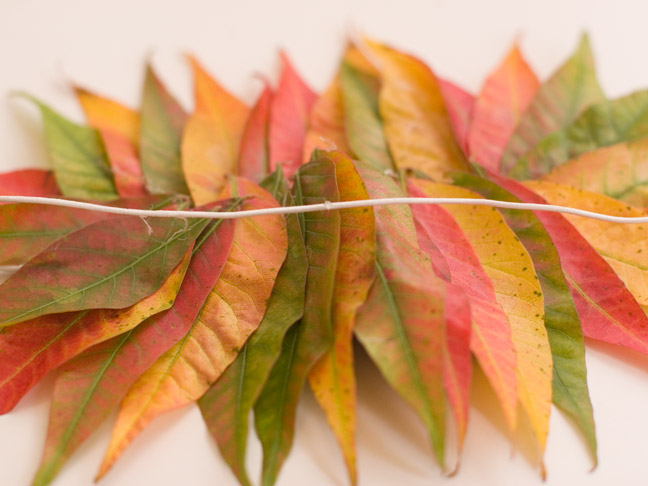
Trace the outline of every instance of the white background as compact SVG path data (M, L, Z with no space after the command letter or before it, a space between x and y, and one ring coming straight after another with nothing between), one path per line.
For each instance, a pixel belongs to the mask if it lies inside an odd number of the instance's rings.
M81 112L66 83L68 78L134 106L138 103L143 64L149 55L172 91L190 108L191 80L181 53L192 50L231 91L251 102L261 86L252 74L259 71L275 79L278 47L286 49L300 72L318 90L323 89L333 74L349 29L360 31L420 56L439 73L474 92L516 38L543 80L572 52L583 29L590 33L603 89L614 97L648 85L648 9L642 1L494 1L440 0L391 2L340 0L312 3L296 0L268 2L237 1L87 0L0 0L0 170L47 166L39 117L24 101L8 98L10 92L18 88L39 96L70 117L81 122ZM361 485L541 485L533 452L526 439L516 439L518 447L514 454L502 426L502 417L484 380L477 378L461 471L454 478L443 478L433 460L422 425L385 384L364 356L359 361L359 472ZM646 484L648 423L648 358L588 342L587 364L600 448L600 465L594 472L581 438L559 412L554 409L545 459L549 486L570 485ZM101 484L123 486L236 484L207 435L195 406L157 419L134 443ZM0 485L27 486L35 472L44 440L52 378L35 388L11 413L0 418ZM298 414L296 442L279 480L279 486L347 484L346 474L334 440L311 395L305 392ZM74 455L55 482L57 486L90 485L108 439L108 424ZM253 443L249 460L255 477L260 457L259 447Z

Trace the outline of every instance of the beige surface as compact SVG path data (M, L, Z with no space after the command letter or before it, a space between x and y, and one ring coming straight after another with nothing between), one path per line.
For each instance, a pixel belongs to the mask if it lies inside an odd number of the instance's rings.
M319 91L327 85L350 25L427 59L436 71L474 91L515 37L543 78L572 50L583 27L590 31L605 91L614 96L648 84L648 65L645 61L648 32L644 25L648 9L642 2L552 1L539 2L442 0L385 2L329 0L313 6L304 1L257 2L175 1L0 0L0 170L32 166L47 166L37 113L22 101L6 99L12 89L25 89L79 121L81 111L65 85L66 77L134 105L137 101L144 57L154 51L154 63L175 94L189 107L191 98L189 70L179 55L188 48L233 91L250 102L261 85L250 74L261 71L274 78L278 47L286 47L298 68ZM359 444L360 485L538 485L542 483L521 452L511 457L509 442L483 412L494 408L481 385L476 386L479 406L472 410L461 472L452 479L441 478L418 422L363 358L360 365ZM648 387L648 359L633 356L620 358L600 346L588 348L589 377L600 445L600 466L593 474L582 442L567 422L554 409L547 448L548 486L572 485L645 484ZM213 485L227 486L236 484L207 435L195 406L157 419L133 445L101 484L122 486ZM51 380L47 380L24 399L13 412L0 418L0 484L5 486L27 485L38 462L46 428ZM346 484L346 475L334 441L313 399L307 394L299 411L295 446L278 483L282 486ZM75 455L54 483L59 486L90 485L107 443L109 430L106 425ZM255 465L261 456L256 444L249 457Z

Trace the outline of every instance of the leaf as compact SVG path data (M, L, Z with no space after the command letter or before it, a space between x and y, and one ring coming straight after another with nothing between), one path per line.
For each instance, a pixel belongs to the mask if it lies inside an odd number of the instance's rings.
M180 105L171 95L153 71L152 66L147 66L142 93L142 100L140 112L140 138L139 143L142 171L144 175L146 188L151 194L170 193L190 194L182 171L181 154L181 137L188 117Z
M100 96L81 87L75 86L75 92L85 113L90 125L98 131L104 146L113 174L117 191L121 197L139 196L147 194L138 155L139 129L140 122L138 113L115 101Z
M189 59L194 73L195 85L196 111L189 120L185 129L181 146L183 171L193 199L198 206L215 200L227 183L227 176L237 174L238 149L249 112L248 107L218 84L191 55Z
M307 163L311 158L311 154L315 149L334 150L338 149L344 152L350 152L346 141L341 86L338 72L324 93L318 97L313 105L310 113L308 127L304 144L303 162Z
M0 240L2 247L0 254L0 265L22 265L63 236L95 222L116 217L111 214L57 206L18 203L0 205ZM175 198L146 196L142 198L134 198L114 201L112 205L130 208L160 209L168 205Z
M11 410L27 391L50 371L94 345L128 331L149 317L168 308L172 305L184 277L191 254L190 250L157 291L127 309L113 310L100 309L96 310L47 315L17 325L4 328L0 333L0 413L5 413Z
M272 369L264 388L255 405L255 427L263 448L262 485L267 486L274 484L280 469L292 446L296 406L307 376L311 368L332 345L333 337L333 328L331 307L338 254L340 225L340 214L336 211L319 211L300 214L302 230L304 235L308 261L303 318L287 332L282 347L282 353ZM304 165L297 172L293 189L296 204L315 204L327 200L332 202L340 200L336 182L334 162L326 158L321 158Z
M380 86L378 74L375 70L356 48L351 48L346 53L340 69L340 87L342 95L344 118L345 136L351 151L360 159L379 169L393 169L394 165L389 152L379 112L378 101Z
M442 95L435 74L424 64L415 58L372 42L370 48L380 61L379 69L382 77L382 85L379 98L380 112L384 125L384 131L396 166L400 169L410 168L421 171L436 179L441 179L448 170L467 170L468 166L464 156L454 136Z
M518 379L516 373L516 354L508 318L500 304L494 287L467 235L448 210L439 206L427 205L412 205L420 245L435 259L428 247L430 241L444 259L449 271L448 277L453 286L459 288L469 300L472 322L472 333L468 334L470 348L475 355L489 380L499 400L509 429L514 430L517 420ZM426 197L436 193L439 189L434 185L427 185L420 181L410 181L408 185L408 194L413 197ZM462 403L453 408L457 422L459 447L461 449L467 416L464 408L467 404ZM448 292L446 304L457 307L461 298L456 291ZM490 235L493 224L487 219L489 224L484 232ZM464 388L459 395L467 397L469 391ZM446 315L452 315L450 309L446 309ZM451 399L456 398L456 394L450 395Z
M533 98L539 86L539 82L529 65L527 64L517 46L514 46L504 60L486 81L474 104L468 139L469 158L483 167L494 172L498 172L500 160L502 153L520 118Z
M455 84L447 80L437 78L437 82L447 110L450 123L456 139L464 154L468 154L468 134L470 121L475 100L474 96Z
M112 200L118 197L112 176L98 132L92 128L75 124L59 115L47 105L33 97L25 94L24 96L35 104L39 109L43 119L45 136L48 150L52 162L57 184L63 195L71 198L99 200Z
M152 419L160 414L186 405L200 398L235 358L249 336L259 325L264 315L277 273L286 256L287 244L285 222L282 214L240 219L237 223L231 250L219 278L202 307L199 315L183 338L156 361L132 386L121 405L110 443L97 477L104 476L124 450ZM276 207L276 202L269 194L251 182L240 180L234 182L223 192L222 197L254 195L256 197L243 203L243 209L257 209L265 207Z
M245 466L248 429L248 416L263 388L274 364L280 355L282 341L287 329L303 316L307 261L306 252L297 214L286 215L288 246L286 258L278 273L265 315L258 328L250 337L237 357L198 402L202 415L211 435L216 439L221 453L241 484L250 485ZM289 186L280 168L262 183L262 187L271 191L274 197L285 205L293 205Z
M583 35L576 51L539 89L518 123L503 152L500 167L501 173L509 173L514 169L519 158L531 149L546 136L569 125L584 109L593 104L605 100L604 96L596 78L594 63L587 36Z
M193 219L188 222L174 218L150 218L148 222L138 217L121 216L94 223L61 238L25 265L0 286L0 327L9 325L47 314L99 308L118 309L133 305L140 300L154 293L180 261L187 250L208 222L203 219ZM24 288L30 288L29 300L24 298Z
M570 215L563 215L608 263L626 286L640 305L648 305L648 269L644 252L648 253L648 227L640 224L624 225ZM638 217L646 215L641 210L633 208L624 203L599 194L587 192L548 182L529 182L527 186L549 203L616 216Z
M357 314L355 334L390 384L420 416L426 427L438 461L444 468L444 416L445 404L442 381L443 371L444 305L446 284L434 274L429 258L419 247L415 228L410 209L405 205L376 207L374 211L376 219L376 279L371 288L367 301ZM372 199L387 197L401 197L403 193L391 177L358 162L356 166Z
M271 101L269 135L268 141L269 151L269 171L274 171L279 163L283 164L283 169L289 179L296 172L302 162L306 132L311 110L317 97L315 93L307 86L294 69L286 54L281 52L282 71L278 87L274 96Z
M642 353L648 353L648 319L635 299L609 265L561 214L538 211L534 212L550 235L560 257L562 268L579 315L584 336L633 349ZM546 201L526 187L511 180L501 178L496 182L524 202L535 203L545 203Z
M189 267L173 305L169 310L155 315L133 329L91 348L63 366L55 383L46 442L42 461L33 484L37 486L44 486L51 482L60 468L70 456L111 413L119 404L137 378L155 362L161 355L182 339L197 318L206 299L219 277L230 250L236 222L229 220L220 220L212 224L195 246Z
M507 226L498 210L481 206L447 205L446 209L454 218L477 255L485 273L492 283L497 301L506 315L511 331L511 337L517 358L516 369L518 380L517 393L518 399L529 417L541 454L544 450L549 425L552 385L552 357L547 334L544 324L544 308L542 290L530 256L511 229ZM441 197L480 197L473 192L454 186L424 181L416 181L416 185L426 196ZM508 413L510 427L515 424Z
M638 207L648 207L648 139L642 139L636 141L624 142L585 153L553 169L539 180L569 185L581 190L600 193Z
M457 427L458 449L461 453L466 432L468 419L470 386L472 375L472 364L470 347L471 335L471 309L469 301L463 291L454 285L448 285L445 306L445 315L444 338L442 342L443 350L443 382L447 397L450 402ZM457 459L456 471L459 465L459 459Z
M612 101L604 101L590 107L570 125L563 129L555 132L543 139L537 146L520 158L515 168L511 171L511 175L517 178L536 178L548 172L554 167L559 166L578 155L620 142L637 140L648 135L648 91L640 91Z
M241 137L241 142L239 150L238 170L240 176L259 183L268 173L269 167L269 142L268 137L270 110L273 94L270 86L266 84L255 105L251 110Z
M61 195L53 173L50 171L39 169L25 169L0 174L0 194L5 195L49 197L56 197Z
M340 211L340 239L333 294L332 307L333 345L311 369L308 378L315 397L324 411L341 447L352 484L357 484L355 441L356 419L356 390L353 366L353 329L357 310L365 301L374 278L375 256L374 214L372 208L344 209ZM350 201L368 199L367 191L351 160L342 151L326 153L335 163L336 179L341 201Z
M545 322L553 359L552 401L576 422L585 436L595 464L597 463L597 448L592 408L587 383L587 374L585 362L585 350L579 317L562 270L560 258L549 234L535 214L531 212L500 209L508 225L516 234L531 256L543 292L545 315ZM520 200L494 183L478 177L466 174L460 174L454 179L456 184L476 192L487 198L515 202ZM495 182L503 180L494 177Z

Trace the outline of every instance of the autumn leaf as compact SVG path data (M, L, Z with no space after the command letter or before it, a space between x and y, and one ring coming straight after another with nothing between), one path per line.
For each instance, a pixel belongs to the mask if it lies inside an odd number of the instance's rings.
M376 220L376 277L366 302L359 310L356 320L355 334L389 383L419 415L425 424L437 459L443 469L445 462L445 404L442 381L443 371L444 305L446 284L433 273L430 260L417 244L417 236L411 212L407 205L376 207L374 211ZM371 198L402 196L402 192L394 180L362 163L356 165Z
M215 200L227 183L227 176L237 174L238 152L242 134L248 117L249 110L247 106L227 91L208 74L195 58L189 57L194 74L196 107L195 112L188 121L183 136L181 149L182 155L182 167L193 200L198 206Z
M589 218L566 215L564 216L607 262L617 274L640 305L648 305L648 268L644 254L648 254L648 228L644 225L621 225ZM643 211L629 206L606 196L548 182L529 182L525 185L549 203L616 216L637 217L644 216Z
M526 62L517 46L514 46L503 61L486 81L472 108L472 114L467 141L469 158L483 167L494 172L498 172L502 153L521 116L533 98L539 86L538 80L530 67Z
M468 335L470 348L477 358L498 397L509 428L513 431L517 422L517 396L518 380L516 374L516 354L507 317L497 300L495 289L464 231L445 208L434 206L421 206L415 205L412 209L417 229L418 240L431 257L436 262L435 251L440 255L448 269L447 280L463 292L468 299L473 329ZM457 403L459 397L467 398L469 391L465 388L456 393L450 395L458 428L459 447L461 447L467 424L466 405L462 400ZM425 197L435 193L433 187L420 186L421 181L409 181L408 192L411 197ZM462 298L453 290L445 303L455 303ZM429 250L431 244L435 250ZM464 388L470 384L464 382ZM446 314L451 315L447 309Z
M211 225L194 247L187 273L172 307L166 311L155 315L133 329L91 348L63 366L55 383L46 442L42 461L33 483L37 486L47 485L70 456L110 414L119 404L140 374L147 370L160 356L182 339L198 317L205 301L219 277L230 251L236 224L231 221L220 221Z
M648 318L632 295L610 266L563 216L555 213L536 211L536 215L550 235L554 245L559 254L562 268L579 315L584 336L606 342L626 347L644 353L648 353ZM521 200L530 203L545 203L546 201L530 190L514 181L501 178L496 181Z
M446 107L451 125L456 139L465 156L469 153L468 146L468 136L470 121L475 100L474 96L462 88L447 80L437 78L438 85Z
M543 292L545 313L544 321L552 353L553 365L552 399L555 404L573 418L584 434L596 466L597 460L597 448L592 407L588 391L584 344L579 317L566 280L563 274L559 255L552 243L550 235L536 216L532 212L499 209L507 223L526 248L532 259ZM454 179L454 183L479 193L484 197L503 201L520 202L518 198L494 183L482 178L467 174L458 174ZM495 181L503 181L495 177Z
M184 277L192 253L189 250L183 259L155 293L126 309L112 310L103 309L55 314L40 317L3 329L0 335L0 413L7 413L27 391L50 371L94 345L130 330L151 316L167 309L172 305Z
M269 172L274 171L279 164L283 164L283 169L289 179L302 163L305 139L311 110L318 96L306 84L295 71L286 54L282 52L281 57L282 69L278 87L271 101L268 142L269 152Z
M146 425L159 414L184 406L200 398L235 358L249 336L259 325L264 315L276 276L286 256L287 240L284 217L279 214L243 219L237 222L231 249L218 280L202 306L199 314L184 337L146 370L132 386L121 405L110 443L97 477L103 477L125 449ZM224 197L256 196L243 202L242 209L254 209L277 206L271 195L249 181L233 180L220 196ZM191 382L185 379L192 375Z
M593 58L587 36L583 35L575 53L544 83L540 87L527 109L522 115L503 152L500 167L500 172L508 174L514 171L519 158L534 147L546 136L569 125L587 107L605 99L596 77Z
M333 339L332 305L334 280L338 255L340 227L340 214L335 211L319 211L300 214L301 231L304 236L308 262L308 268L305 290L304 311L301 320L289 329L283 341L281 354L272 369L263 390L254 407L256 431L263 448L263 459L261 483L265 486L273 486L292 445L297 402L308 374L312 367L332 345ZM296 204L310 204L340 200L336 181L334 163L325 157L310 162L300 168L296 175L293 191Z
M600 193L638 207L648 206L648 139L642 139L636 141L624 142L583 154L553 169L548 173L540 178L540 180L572 186L581 190Z
M172 218L152 218L147 221L131 216L120 216L88 225L55 241L52 245L26 264L0 286L0 322L2 327L47 314L80 310L104 308L117 309L129 306L154 293L180 261L187 250L208 222L202 219L194 219L188 222ZM20 298L25 288L31 288L31 298L27 300Z
M54 197L61 195L54 175L51 171L39 169L25 169L0 174L0 194L11 196L15 195L19 196Z
M357 482L355 439L356 420L355 416L356 402L356 390L353 366L353 330L356 312L366 299L374 277L375 250L374 231L374 212L370 207L340 210L340 238L333 293L332 308L333 344L313 367L308 376L310 385L318 402L324 411L341 447L352 484ZM336 180L341 202L367 199L368 195L363 183L351 160L341 151L326 153L335 163Z
M144 184L143 176L138 154L139 132L140 119L138 113L115 101L105 98L79 86L75 86L75 93L85 113L89 124L99 131L113 175L117 192L123 197L136 196L147 194Z
M380 113L383 120L385 134L396 165L399 169L415 169L423 172L436 179L442 179L447 171L456 170L468 170L467 162L454 136L442 95L435 74L418 59L373 42L369 45L377 60L382 82L379 98Z
M47 105L29 95L24 94L23 96L33 102L39 109L43 119L45 136L57 184L63 195L73 198L99 200L112 200L118 197L112 175L99 134L95 129L73 123L57 113Z
M308 162L311 158L312 153L315 149L332 150L338 149L344 152L349 152L345 136L344 115L342 101L342 93L340 85L339 74L336 75L327 88L316 100L311 109L304 145L303 162Z
M167 90L150 66L147 66L142 92L142 99L140 111L140 138L139 143L142 171L144 175L146 188L151 194L170 193L190 194L182 171L181 156L181 136L188 118L183 109Z
M293 214L286 216L288 247L286 258L277 275L264 317L256 331L252 334L236 358L198 402L202 415L211 435L216 439L222 455L242 485L251 485L246 471L245 462L246 457L249 413L262 390L273 366L279 357L283 338L287 330L304 314L304 293L307 269L307 258L298 216ZM285 206L292 205L292 198L288 184L279 168L260 185L271 192L273 196Z
M256 103L252 108L241 137L241 141L239 150L238 173L240 176L256 182L260 182L268 175L269 169L269 124L270 110L273 94L272 89L266 84Z

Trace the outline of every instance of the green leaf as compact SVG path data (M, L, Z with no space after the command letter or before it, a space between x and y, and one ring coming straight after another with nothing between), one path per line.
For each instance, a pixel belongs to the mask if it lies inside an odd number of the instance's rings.
M140 121L140 157L147 190L153 194L166 193L175 193L190 194L182 170L181 155L181 140L184 127L188 119L187 115L179 104L171 95L155 74L152 68L148 65L143 88Z
M284 339L281 356L273 368L266 384L255 406L255 426L263 447L264 454L262 476L262 486L273 486L292 445L296 407L302 389L310 369L331 345L333 336L331 309L335 273L338 254L340 223L340 214L336 211L321 211L300 214L308 259L304 313L302 319L289 330ZM299 169L293 190L297 204L310 204L340 200L335 177L335 165L331 160L323 158L310 162Z
M344 112L346 137L350 148L357 157L378 169L394 169L394 165L389 152L379 113L378 100L380 85L376 76L356 66L351 62L353 51L347 54L348 59L342 63L340 70L340 80ZM356 56L360 55L356 52Z
M593 58L587 36L583 35L576 51L539 89L527 109L523 114L502 155L500 169L501 173L510 173L515 167L519 158L531 149L546 136L567 126L586 108L605 99L596 77Z
M648 90L637 92L615 100L602 102L590 107L569 126L546 137L536 146L522 157L509 174L516 179L539 177L579 155L607 146L626 141L632 141L648 136Z
M203 397L198 402L204 420L211 434L217 442L221 453L241 484L246 486L251 484L245 468L249 413L267 381L270 371L281 353L282 342L287 329L303 316L305 287L308 264L303 238L297 214L287 215L288 253L277 277L264 319L245 345L236 359ZM275 198L286 206L294 205L290 189L282 171L280 167L260 185L272 193Z
M98 200L110 200L119 198L98 130L89 127L75 124L58 114L47 105L27 94L23 94L24 97L35 103L40 110L43 118L46 141L52 162L57 183L63 195L72 198Z

